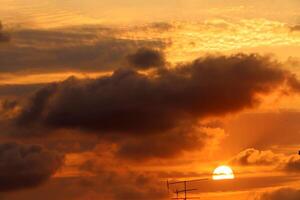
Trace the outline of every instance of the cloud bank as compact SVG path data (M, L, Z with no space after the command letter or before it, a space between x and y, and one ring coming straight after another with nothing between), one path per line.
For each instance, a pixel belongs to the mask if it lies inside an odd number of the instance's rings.
M2 143L0 146L0 191L4 192L7 191L28 188L34 187L39 185L50 178L63 164L63 157L56 152L47 150L40 146L36 145L26 145L15 143Z
M129 69L118 69L110 76L88 80L79 80L75 78L71 78L61 83L50 85L36 92L18 118L18 125L26 125L39 122L47 126L59 128L79 128L103 132L118 132L136 134L169 130L181 123L199 118L222 115L235 112L256 106L260 101L257 95L267 94L284 85L290 77L290 72L281 69L279 64L266 57L251 55L238 54L230 56L214 56L203 58L176 68L159 70L152 76L145 75Z
M295 189L291 188L282 188L284 189L280 189L273 192L272 192L265 193L260 197L255 200L298 200L300 197L300 190Z

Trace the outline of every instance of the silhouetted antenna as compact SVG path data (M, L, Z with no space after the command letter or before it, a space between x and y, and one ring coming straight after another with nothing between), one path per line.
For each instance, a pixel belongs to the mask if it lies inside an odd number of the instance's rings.
M206 181L210 179L206 178L202 178L204 179L199 179L187 180L181 181L169 182L169 180L167 180L167 184L168 192L168 194L170 190L170 186L175 185L182 184L184 188L183 190L179 190L177 189L174 191L172 192L176 194L176 197L172 197L172 199L182 200L195 199L200 199L200 197L188 197L187 194L189 192L198 190L195 188L187 188L187 183L199 182L200 181ZM183 193L184 197L179 197L181 193L182 195Z

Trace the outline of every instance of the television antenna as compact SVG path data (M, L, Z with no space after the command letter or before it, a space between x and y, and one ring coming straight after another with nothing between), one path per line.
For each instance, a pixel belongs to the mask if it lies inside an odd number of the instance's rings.
M196 199L200 199L200 197L188 197L188 192L190 192L198 190L199 189L193 188L189 188L186 186L190 183L204 181L210 180L207 178L204 178L200 179L187 180L171 182L168 179L167 182L168 193L170 193L170 189L172 185L183 185L183 189L182 190L178 190L178 189L172 191L176 196L177 197L172 197L172 199L181 200ZM183 197L181 197L182 195L180 194L183 194Z

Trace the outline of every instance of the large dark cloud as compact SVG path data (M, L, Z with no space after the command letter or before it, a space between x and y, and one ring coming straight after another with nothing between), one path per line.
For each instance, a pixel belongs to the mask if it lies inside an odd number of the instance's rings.
M190 121L201 117L221 115L256 106L259 102L258 94L269 93L286 82L289 73L279 68L278 64L265 57L254 55L240 55L228 56L216 56L207 57L173 69L162 69L152 76L143 75L132 70L122 69L115 71L113 75L93 80L79 80L71 78L59 84L51 85L42 89L35 94L28 106L24 108L18 120L20 125L34 123L38 121L51 127L78 128L97 130L104 132L129 132L134 133L163 131L177 126L179 122Z
M186 131L186 127L195 127L199 119L211 116L218 116L236 112L256 106L260 101L257 95L266 94L275 90L280 86L287 85L292 74L280 68L280 64L260 55L247 55L239 54L230 56L209 56L171 69L159 68L152 74L146 75L130 69L118 69L111 75L95 79L80 80L72 77L63 82L49 85L37 91L23 108L16 120L18 128L29 129L26 133L36 130L40 131L39 126L48 129L45 133L57 129L77 129L95 133L104 138L108 138L117 144L118 149L116 153L122 157L138 160L146 158L159 157L163 158L170 157L187 150L200 149L208 138L206 134L193 128Z
M165 66L166 62L165 58L161 51L156 50L152 49L144 48L142 48L133 54L128 56L128 58L129 64L138 69L147 69L152 68Z
M25 145L14 143L2 143L0 146L0 191L7 191L20 189L34 187L41 184L52 176L62 165L63 161L63 157L57 153L52 151L47 150L40 146L36 145Z
M284 188L271 192L267 192L263 194L258 198L255 200L296 200L300 199L300 190L291 188Z

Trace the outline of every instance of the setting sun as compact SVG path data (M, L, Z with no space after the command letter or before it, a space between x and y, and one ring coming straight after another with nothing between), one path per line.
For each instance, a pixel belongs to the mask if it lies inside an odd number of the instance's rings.
M234 179L234 177L233 170L228 166L220 166L218 167L214 170L212 178L214 179L212 180L221 180L230 179Z

